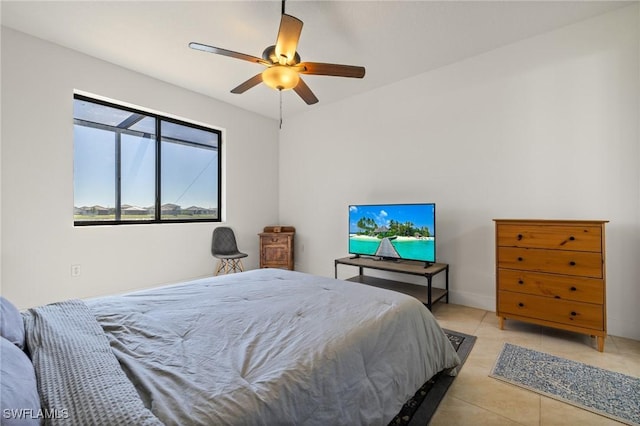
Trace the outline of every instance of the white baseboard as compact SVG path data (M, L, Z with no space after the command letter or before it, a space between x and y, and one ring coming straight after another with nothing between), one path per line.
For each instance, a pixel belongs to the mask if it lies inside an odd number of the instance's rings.
M635 324L627 320L626 321L608 316L607 321L607 333L610 335L623 337L640 341L640 324Z
M495 297L480 295L474 293L455 291L450 290L449 295L449 303L461 305L476 308L483 309L491 312L495 312L496 304Z

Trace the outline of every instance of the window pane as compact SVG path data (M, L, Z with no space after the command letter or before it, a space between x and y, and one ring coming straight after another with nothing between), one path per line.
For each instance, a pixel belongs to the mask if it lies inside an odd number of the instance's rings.
M154 220L155 202L155 146L154 139L140 137L129 135L122 135L121 142L121 220Z
M132 114L131 112L84 100L74 99L74 119L76 119L109 126L116 127L127 120Z
M143 133L147 135L155 135L155 127L156 119L152 117L146 117L133 125L129 127L129 129Z
M115 216L115 168L116 164L115 153L115 133L104 130L75 125L74 130L74 219L78 221L113 220Z
M208 146L195 145L186 140L180 140L175 137L179 134L186 135L194 135L189 132L180 132L179 127L187 127L170 123L162 122L161 171L162 197L161 204L161 219L218 219L218 150ZM165 138L165 124L170 124L173 130L179 130L179 132L172 132L172 138Z
M162 132L163 140L171 140L175 142L190 142L201 145L206 145L214 148L218 148L218 134L214 132L165 121L162 121Z
M218 149L221 144L219 131L178 121L161 116L74 94L74 216L76 224L144 222L207 220L219 222L220 184L220 159ZM157 130L161 126L162 138ZM162 163L157 161L161 155Z

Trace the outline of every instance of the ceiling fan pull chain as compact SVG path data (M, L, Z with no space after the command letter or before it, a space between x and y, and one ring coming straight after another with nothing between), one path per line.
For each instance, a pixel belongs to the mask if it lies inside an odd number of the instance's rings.
M279 128L282 129L282 125L283 121L282 116L282 90L279 90L280 104L280 115ZM284 4L284 1L283 2Z

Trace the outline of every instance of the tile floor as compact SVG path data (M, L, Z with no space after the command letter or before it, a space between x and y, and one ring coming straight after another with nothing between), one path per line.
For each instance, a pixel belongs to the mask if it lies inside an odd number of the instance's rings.
M575 407L499 381L488 376L504 343L507 342L633 376L640 377L640 341L608 336L605 341L604 353L597 352L595 339L587 336L510 320L505 321L505 330L499 330L497 317L494 312L450 304L436 303L432 312L442 327L477 336L477 340L459 375L453 383L432 419L430 425L581 425L620 425L621 423Z

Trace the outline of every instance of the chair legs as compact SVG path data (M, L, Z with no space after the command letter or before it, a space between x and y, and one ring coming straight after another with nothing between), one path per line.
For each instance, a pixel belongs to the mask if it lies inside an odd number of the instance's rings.
M243 272L244 270L243 265L241 259L219 259L214 275L219 275L221 272L225 274L239 272Z

